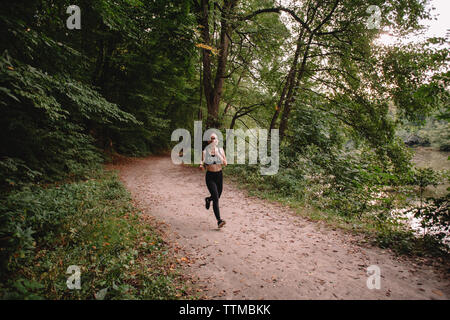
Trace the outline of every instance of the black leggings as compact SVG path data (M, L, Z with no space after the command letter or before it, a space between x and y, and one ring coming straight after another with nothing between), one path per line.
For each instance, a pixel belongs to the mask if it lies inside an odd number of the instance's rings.
M221 220L220 216L219 203L219 199L221 195L222 191L223 183L223 178L222 171L215 172L207 171L206 174L206 184L211 195L209 198L213 201L213 208L216 219L219 221Z

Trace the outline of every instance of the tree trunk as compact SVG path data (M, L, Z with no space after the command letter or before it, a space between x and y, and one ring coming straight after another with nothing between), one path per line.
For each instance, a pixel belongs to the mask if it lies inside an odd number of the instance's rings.
M200 90L200 96L199 105L198 116L198 120L202 120L203 118L202 110L203 94L203 85L202 80L203 82L202 75L202 55L200 55L200 70L199 74L200 78L200 86L199 84Z
M237 0L225 0L224 3L221 19L220 43L218 57L216 73L214 79L214 84L212 81L211 54L207 49L203 49L203 83L208 113L206 127L219 127L220 123L218 115L219 113L219 107L222 94L229 50L230 40L228 36L231 35L232 27L228 20L231 14L232 14L237 3ZM205 45L211 45L211 38L209 32L209 25L208 21L209 13L209 0L202 0L201 7L201 17L198 22L202 25L202 37Z
M279 130L280 141L282 141L285 135L288 125L288 120L290 113L291 109L291 105L295 102L295 93L303 77L306 63L310 47L314 35L313 33L309 35L308 42L304 51L301 65L295 80L295 84L291 86L286 99L280 124L280 132Z
M296 50L293 61L284 86L278 103L277 108L274 114L270 125L270 129L274 129L276 125L276 122L281 112L282 107L285 102L286 92L292 92L295 78L297 65L298 63L298 59L300 52L301 44L304 32L303 28L297 41L297 45Z
M211 109L212 95L213 95L212 78L211 63L210 54L207 50L203 49L202 50L203 78L203 89L205 96L207 106L208 114L208 121L210 117L209 113ZM209 0L201 0L201 16L198 22L199 22L202 27L202 32L201 32L204 44L210 45L209 22Z
M238 117L237 118L237 113L233 116L230 126L229 130L230 129L234 129L235 123Z

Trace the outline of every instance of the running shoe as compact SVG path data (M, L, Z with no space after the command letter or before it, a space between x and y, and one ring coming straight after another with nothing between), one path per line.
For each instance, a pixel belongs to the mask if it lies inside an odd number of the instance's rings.
M218 223L218 228L221 228L226 224L225 220L220 220Z

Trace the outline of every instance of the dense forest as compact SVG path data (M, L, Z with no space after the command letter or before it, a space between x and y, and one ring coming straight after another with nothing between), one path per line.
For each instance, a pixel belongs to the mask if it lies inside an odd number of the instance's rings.
M432 19L433 14L426 0L374 0L369 3L380 7L380 14L375 16L368 12L368 2L361 0L250 0L172 0L76 0L17 0L1 7L0 102L2 111L0 141L0 297L8 298L93 298L90 287L72 294L64 290L69 251L76 248L78 257L89 270L98 270L86 280L97 290L110 283L110 298L176 298L188 294L176 281L183 281L177 274L167 270L164 243L153 230L141 225L126 191L116 176L103 170L102 165L118 157L167 153L173 145L170 134L179 127L193 131L194 121L203 121L206 128L231 129L278 129L280 136L280 170L275 176L261 176L258 165L230 165L225 173L256 194L283 202L311 208L316 217L364 231L380 246L393 248L407 254L448 255L447 235L450 227L448 173L444 168L417 168L412 160L414 153L413 145L429 146L442 152L450 151L449 69L448 38L430 38L408 44L384 45L376 41L382 32L401 37L421 32L425 19ZM126 274L123 268L143 251L155 256L152 278L137 261ZM418 235L400 220L409 213L420 220L423 233ZM71 4L80 7L80 28L68 28ZM378 17L380 26L369 26ZM439 184L442 192L433 192ZM56 285L54 279L64 279Z

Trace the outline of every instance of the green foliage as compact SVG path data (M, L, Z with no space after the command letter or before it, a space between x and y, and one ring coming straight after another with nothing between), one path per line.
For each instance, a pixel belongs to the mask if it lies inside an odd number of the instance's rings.
M193 31L188 1L181 0L170 3L163 1L148 2L126 1L119 5L103 0L77 2L82 11L82 30L68 30L64 22L67 18L66 9L71 3L64 0L52 1L34 0L30 1L17 1L2 9L0 20L2 43L0 63L0 105L3 111L0 144L1 177L0 188L35 181L54 181L68 177L80 177L102 161L101 150L142 155L167 149L170 142L170 132L176 127L184 125L193 118L185 115L191 113L194 91L189 82L192 75L191 58L194 47L191 39ZM17 171L18 165L27 170L22 175Z
M391 230L388 228L383 228L377 234L374 243L382 248L389 248L393 249L400 254L423 256L432 256L434 257L445 256L447 252L447 248L434 237L429 235L419 238L413 234L412 230Z
M439 182L439 175L431 168L417 168L419 169L415 169L413 174L411 183L419 187L419 194L421 198L426 187L432 185L432 186L436 186Z
M424 197L424 191L429 186L436 186L446 180L446 174L440 174L432 169L430 168L420 168L415 170L412 178L413 184L419 188L419 203L407 211L413 213L415 218L419 219L423 232L424 237L428 235L429 238L434 238L439 242L446 236L447 236L450 230L450 213L449 209L450 201L450 186L447 190L447 193L441 197L435 196Z
M426 231L432 229L436 229L437 227L437 232L434 232L432 236L440 240L448 234L450 230L450 214L449 210L450 204L450 193L447 193L447 195L442 197L434 198L436 197L427 197L421 207L412 209L415 217L420 219L422 228Z
M397 133L398 136L405 140L412 135L419 137L423 142L429 142L429 145L442 151L450 151L450 119L446 119L444 115L445 113L445 107L437 110L420 122L412 121L406 121L398 128Z
M99 152L94 146L94 139L87 134L85 123L89 123L91 127L102 125L107 126L113 123L121 122L125 123L129 122L137 124L135 118L129 114L122 111L115 105L110 103L90 87L65 76L52 76L28 65L24 65L14 60L6 53L0 58L0 67L3 72L0 83L2 95L0 97L3 107L4 116L1 121L1 130L2 137L1 152L5 159L13 159L17 163L28 168L28 174L16 175L13 181L6 181L8 175L18 171L9 166L9 170L1 174L5 177L0 182L3 187L7 183L19 183L18 178L24 178L24 182L32 181L36 178L51 180L61 179L68 174L75 176L81 176L102 160Z
M190 1L123 1L119 4L103 0L82 0L76 3L82 11L81 30L67 30L65 23L67 17L66 8L73 3L65 0L19 0L2 7L0 14L2 45L0 49L0 105L2 112L0 123L0 206L1 276L0 297L7 299L91 299L95 298L118 299L173 299L182 295L181 283L174 277L165 244L147 224L142 224L125 191L115 177L91 177L103 161L105 151L109 156L114 152L142 155L166 149L170 141L170 131L191 121L195 88L192 84L193 18L189 12ZM73 264L82 266L82 290L69 291L65 285L67 267ZM67 181L61 185L41 186L56 181Z
M450 96L448 90L449 78L448 71L448 49L436 46L437 42L442 45L446 40L433 38L419 44L392 47L381 50L379 54L383 57L381 66L384 77L388 80L391 85L389 91L391 99L395 102L398 111L401 116L399 120L406 119L424 123L423 122L426 116L430 115L433 111L444 108L448 108Z
M184 294L180 280L175 272L170 269L171 260L164 242L150 226L141 222L142 217L132 205L128 194L115 175L103 174L85 181L52 186L45 188L35 186L11 193L1 201L0 217L1 221L0 240L2 242L0 299L94 299L102 289L107 289L105 299L175 299ZM69 290L66 286L67 275L65 270L71 265L78 265L81 269L81 290Z

